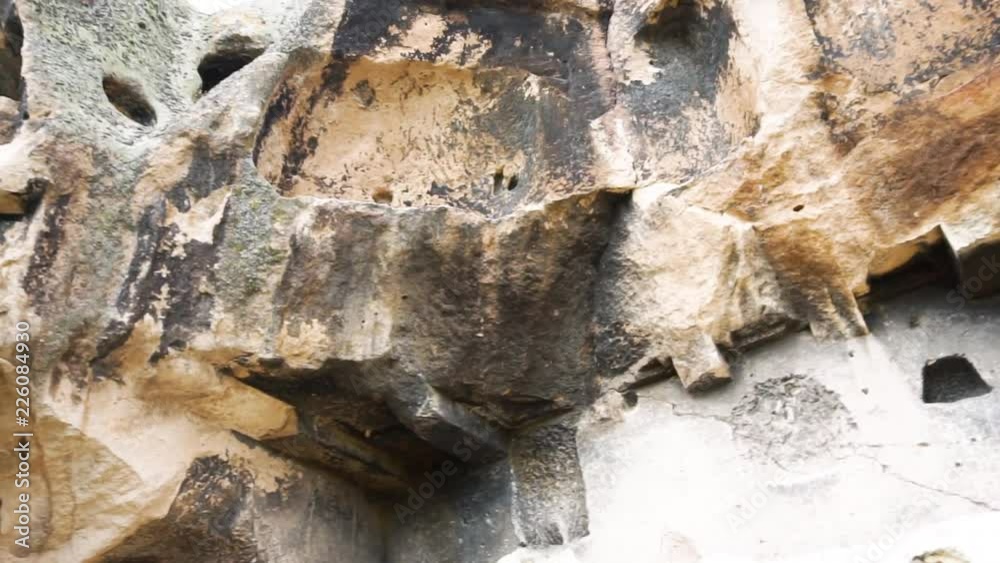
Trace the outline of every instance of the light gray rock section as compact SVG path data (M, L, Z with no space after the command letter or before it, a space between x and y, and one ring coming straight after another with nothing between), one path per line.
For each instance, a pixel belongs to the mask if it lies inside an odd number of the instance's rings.
M597 404L602 410L583 424L577 437L590 517L590 536L567 547L544 550L520 549L501 562L599 562L744 563L909 562L920 555L948 549L972 561L992 561L1000 550L1000 472L1000 392L943 404L922 403L922 369L926 361L953 354L965 355L991 387L1000 386L1000 350L995 344L1000 325L1000 301L956 304L945 290L925 289L876 307L867 318L873 335L846 341L821 343L804 332L751 352L734 362L734 383L708 395L691 396L674 379L637 390L638 404L629 411L624 401ZM607 404L617 405L618 411L608 415Z

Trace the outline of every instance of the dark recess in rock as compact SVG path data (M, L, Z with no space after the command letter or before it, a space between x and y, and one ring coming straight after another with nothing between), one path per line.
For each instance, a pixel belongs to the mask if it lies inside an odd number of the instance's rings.
M405 469L407 476L417 477L447 457L441 452L437 451L402 424L383 402L366 394L362 385L354 382L362 381L376 371L387 369L376 362L363 363L344 361L329 361L320 369L313 371L293 370L279 366L255 372L245 383L294 406L305 425L297 438L271 441L268 446L287 454L306 459L323 466L340 470L346 477L367 487L383 490L392 489L391 480L375 473L374 466L364 470L365 464L356 459L346 459L344 450L334 443L324 445L322 436L346 436L384 454Z
M240 563L257 560L254 542L252 497L253 479L250 474L234 467L218 456L199 458L193 462L168 513L161 520L154 520L137 529L123 544L104 556L104 563L128 563L145 562L172 563L191 560L192 555L197 554L197 560Z
M632 408L637 406L639 397L635 391L627 391L622 394L623 399L627 407Z
M974 366L966 357L955 355L941 358L927 362L922 370L923 382L923 392L922 399L924 403L950 403L965 399L978 397L992 392L992 387L983 380Z
M0 96L6 97L20 101L22 88L21 66L22 62L21 51L23 40L23 29L15 4L0 3Z
M65 220L69 210L71 195L63 195L46 202L42 219L44 227L43 235L39 236L35 244L35 250L24 279L26 284L32 288L31 292L34 303L38 305L48 302L52 295L49 285L51 271L58 257L60 249L65 239Z
M684 166L683 174L690 174L705 169L724 155L730 149L737 124L724 122L713 116L703 122L689 118L691 110L701 111L714 104L721 91L721 81L726 75L735 72L731 59L731 51L739 36L736 24L728 7L723 2L710 6L691 0L682 0L673 6L669 5L650 15L635 35L635 43L650 56L652 65L658 69L657 78L649 85L635 80L624 87L623 96L636 115L639 131L647 140L644 157L655 159L665 154L680 152L691 153L689 137L692 130L701 129L699 136L705 140L700 155ZM757 117L749 114L744 117L750 123L756 123ZM757 126L752 126L748 134L752 134Z
M243 68L259 56L264 50L257 48L225 50L208 54L202 60L198 67L198 73L202 80L201 92L206 93L223 81Z
M630 392L634 390L661 382L676 376L677 373L671 360L667 359L665 363L656 358L652 358L638 368L634 378L623 386L620 390Z
M943 238L937 242L923 245L917 253L901 267L882 275L868 277L868 282L870 289L868 294L861 297L858 302L864 310L875 302L884 301L927 285L954 286L957 282L953 253Z
M507 186L507 190L510 191L514 190L518 185L518 177L515 173L515 175L512 175L508 181Z
M731 345L724 351L731 359L730 363L735 363L744 352L755 347L777 339L790 333L806 329L806 324L800 320L794 319L778 314L766 314L758 322L748 324L730 333Z
M125 80L109 75L102 80L102 86L109 102L121 113L133 121L145 126L153 126L156 122L156 115L154 110L143 94L138 86L130 81Z
M650 24L640 30L637 38L643 41L663 43L670 43L679 48L693 48L698 47L695 43L697 35L693 33L691 28L700 18L697 4L692 0L684 0L673 6L667 6L650 18Z

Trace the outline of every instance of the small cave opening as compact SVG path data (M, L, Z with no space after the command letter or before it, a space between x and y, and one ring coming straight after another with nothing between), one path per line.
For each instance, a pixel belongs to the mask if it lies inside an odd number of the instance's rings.
M262 54L265 49L257 48L238 48L222 50L208 54L201 61L197 70L202 81L201 94L208 92L226 79L246 66Z
M992 387L984 381L972 363L962 355L951 355L928 361L924 366L922 372L923 384L922 397L923 403L951 403L988 394L992 391Z
M697 35L692 30L698 25L700 18L698 7L694 0L681 0L673 4L668 1L663 8L649 16L646 24L637 35L638 40L651 43L670 44L676 47L694 48Z
M898 296L926 286L954 287L958 279L953 252L938 229L918 240L909 242L891 250L877 262L867 280L868 291L859 296L859 303L863 310L869 310L874 303L886 301Z
M419 482L423 474L448 459L448 454L436 448L404 424L384 399L373 394L360 383L367 369L381 369L377 366L332 359L317 371L289 368L282 358L270 358L249 369L249 376L241 380L248 385L295 407L300 423L298 435L264 440L262 444L273 451L319 466L338 474L368 490L389 496L405 492L411 482Z
M22 61L21 52L23 41L23 28L17 10L16 5L12 3L7 6L0 2L0 96L16 100L21 100L23 84L21 72Z
M510 192L515 190L519 184L519 175L516 173L506 174L504 166L499 166L493 174L493 193L501 193L502 191L506 191Z
M107 74L102 81L102 86L108 100L118 111L133 121L147 127L156 124L156 116L155 111L142 93L140 88L136 83L113 76Z

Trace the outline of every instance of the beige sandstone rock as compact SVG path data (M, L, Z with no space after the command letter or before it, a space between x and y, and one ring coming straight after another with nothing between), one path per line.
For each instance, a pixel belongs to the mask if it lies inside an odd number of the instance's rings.
M0 480L2 554L42 562L422 562L727 560L721 546L749 545L745 561L791 563L804 548L787 538L772 549L744 530L707 532L696 523L727 521L714 511L719 491L754 495L725 471L791 463L747 451L820 431L824 425L795 411L838 412L829 440L790 461L840 469L848 477L809 474L780 492L803 506L844 481L848 499L865 499L888 481L940 494L941 512L959 518L961 498L985 521L1000 504L995 482L999 408L990 394L954 411L930 410L941 431L924 467L952 466L970 427L978 432L971 492L954 477L941 488L899 469L892 455L911 461L920 453L923 403L904 401L901 369L948 354L947 345L986 349L998 316L990 298L1000 286L1000 6L984 0L514 0L97 1L0 0L0 401L14 405L15 323L31 323L32 534L30 552L13 546L14 481ZM944 340L917 337L918 313L903 328L880 309L893 297L945 282L952 311L976 311L958 320L929 305ZM842 380L814 373L754 373L816 345L815 368L835 372L856 353L865 366ZM840 538L825 537L823 557L872 539L844 519ZM14 473L12 417L2 410L0 474ZM653 509L614 500L640 498L629 479L672 494ZM762 537L803 520L793 507L751 529ZM746 405L782 424L749 424L737 408ZM983 386L999 385L997 368L976 358ZM882 408L908 422L886 430L872 413ZM649 530L627 520L630 510L650 521ZM901 493L884 503L917 506Z

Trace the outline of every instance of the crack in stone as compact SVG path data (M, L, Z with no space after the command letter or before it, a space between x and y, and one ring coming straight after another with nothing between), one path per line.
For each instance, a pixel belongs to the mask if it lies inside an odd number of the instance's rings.
M665 399L654 397L647 395L638 394L639 400L644 399L669 405L672 410L672 414L679 417L684 417L708 420L712 420L723 423L728 427L732 434L733 428L733 423L727 418L719 415L703 414L678 410L678 405Z
M884 463L876 457L855 451L853 451L849 456L835 457L839 462L852 456L866 459L880 466L883 473L891 476L899 480L922 489L937 493L942 495L960 499L979 507L994 512L1000 512L1000 508L995 507L987 502L966 496L959 493L938 488L912 479L892 469L889 465Z

